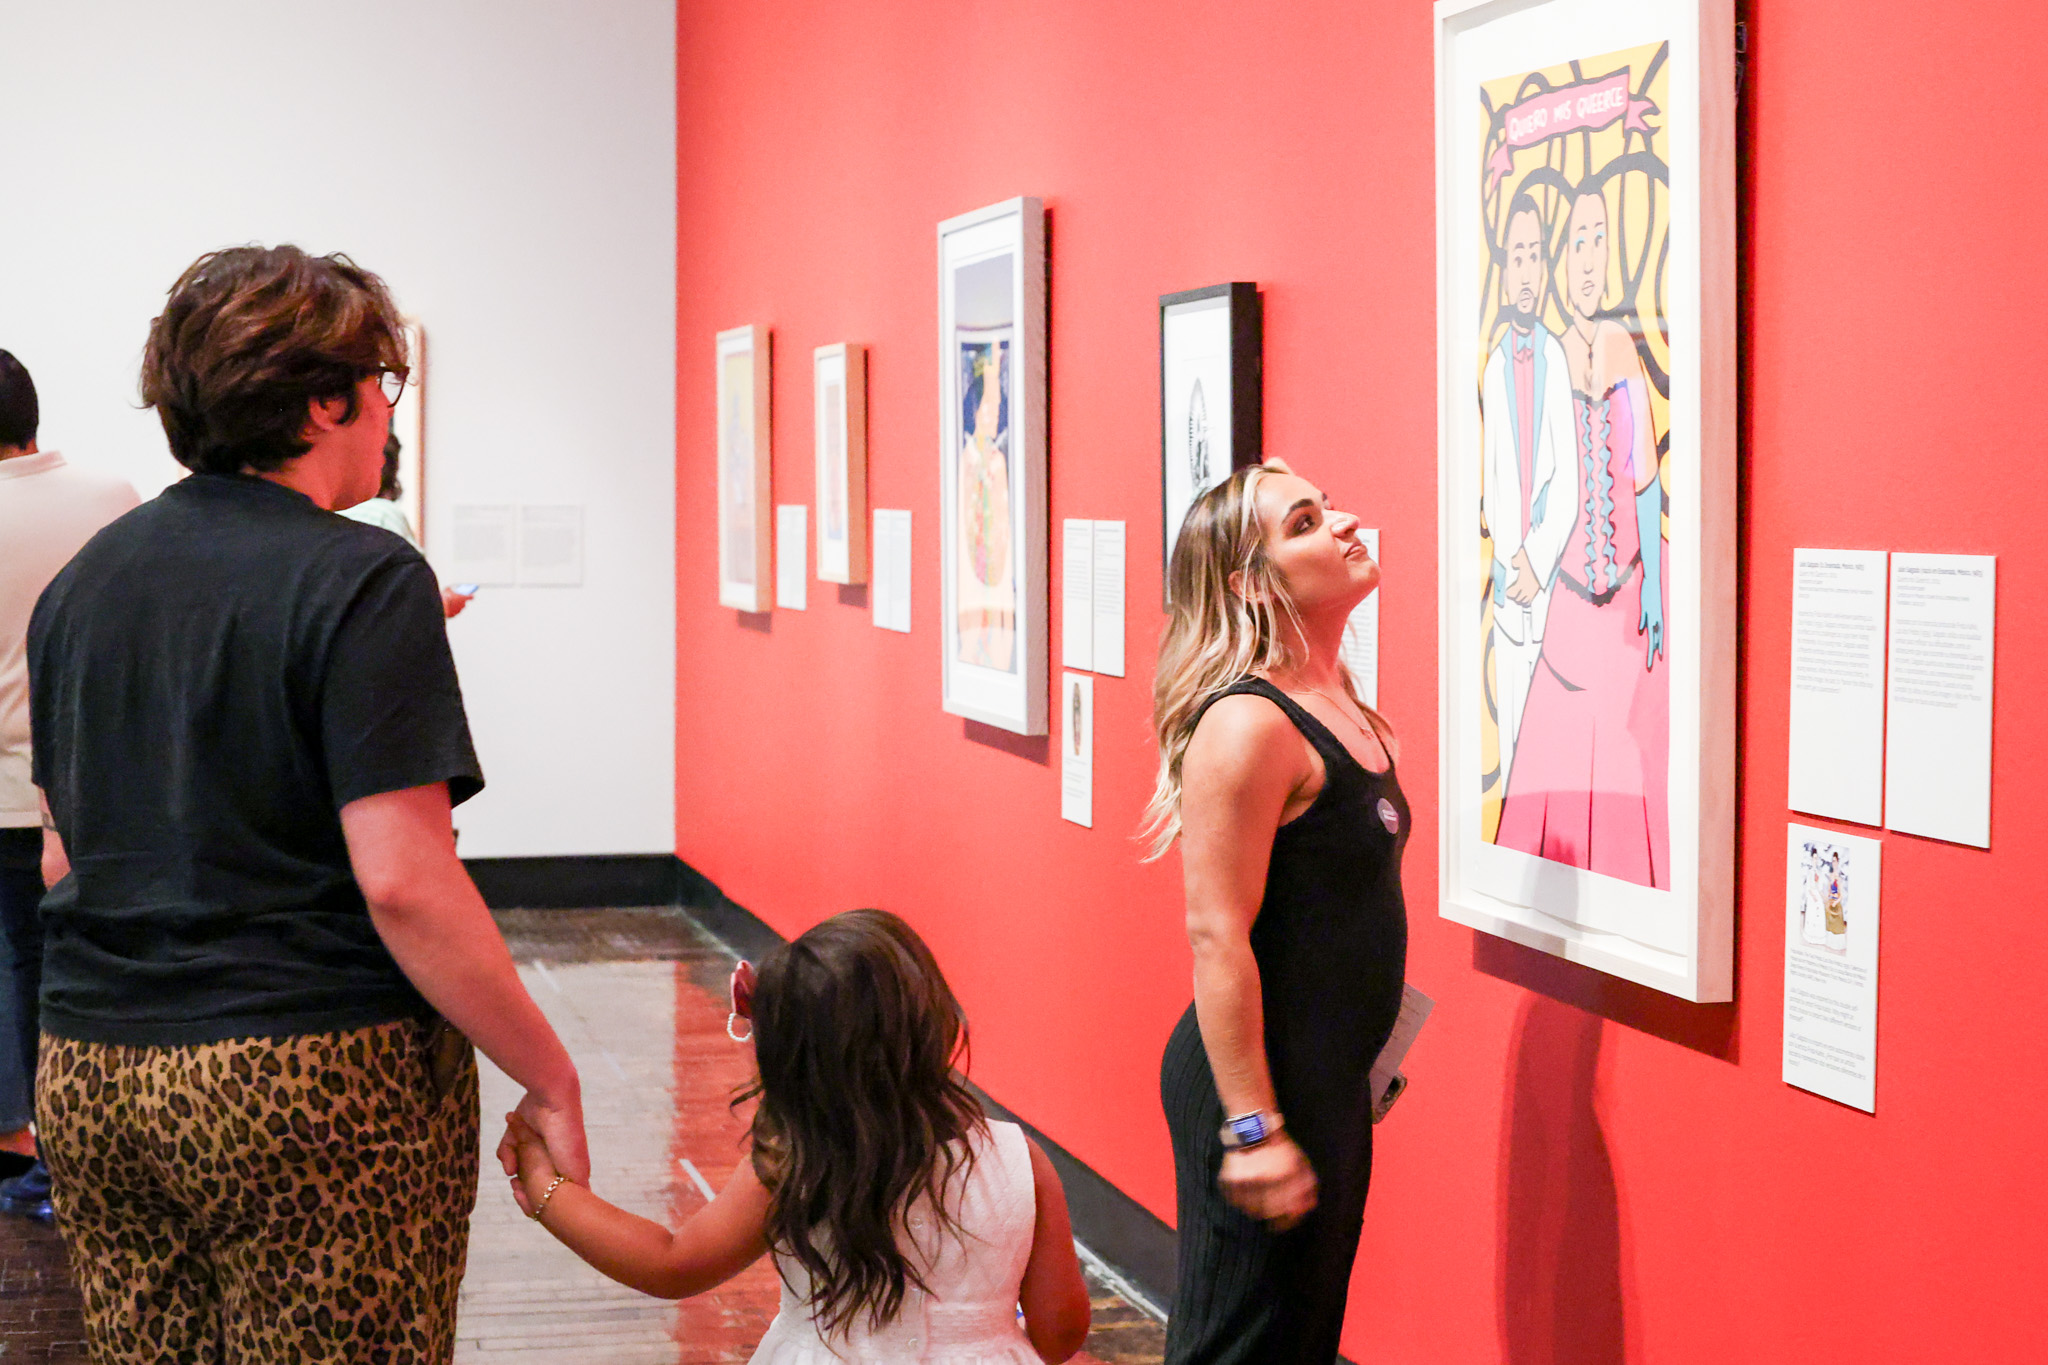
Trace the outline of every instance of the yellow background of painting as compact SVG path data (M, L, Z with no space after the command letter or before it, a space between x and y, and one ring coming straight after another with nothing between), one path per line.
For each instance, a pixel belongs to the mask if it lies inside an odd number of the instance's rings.
M1574 185L1624 153L1643 149L1641 135L1624 133L1625 118L1591 134L1567 133L1511 153L1514 165L1493 190L1487 191L1485 165L1503 133L1489 122L1475 163L1481 178L1481 226L1495 244L1503 240L1506 208L1531 172L1546 165ZM1603 188L1615 243L1602 309L1620 304L1626 278L1622 264L1654 260L1665 247L1671 214L1668 184L1633 170L1609 180ZM1649 99L1656 108L1643 119L1652 130L1649 148L1668 163L1664 131L1669 103L1669 56L1644 89L1641 76L1664 44L1652 44L1580 60L1576 69L1565 63L1482 83L1481 88L1495 113L1534 92L1523 88L1530 75L1541 75L1552 89L1629 70L1630 96ZM1496 694L1491 642L1493 542L1482 525L1479 549L1484 597L1480 625L1485 686L1482 704L1480 751L1482 837L1491 843L1498 829L1505 776L1501 769L1498 729L1490 702ZM1543 309L1544 326L1560 338L1569 322L1559 298L1559 264L1569 207L1553 186L1538 183L1530 187L1544 213L1550 285ZM1487 357L1509 326L1501 312L1501 265L1485 239L1479 243L1482 312L1478 322L1479 363L1475 375L1483 382ZM1654 365L1670 372L1669 336L1658 307L1670 284L1666 256L1661 282L1645 271L1635 302ZM1652 426L1660 443L1669 431L1669 401L1652 386L1649 397ZM1669 498L1671 454L1660 460L1660 479ZM1470 454L1483 470L1483 443Z

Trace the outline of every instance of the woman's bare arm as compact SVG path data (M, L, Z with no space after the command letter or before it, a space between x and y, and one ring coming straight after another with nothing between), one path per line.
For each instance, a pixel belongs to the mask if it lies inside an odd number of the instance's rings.
M1286 716L1267 699L1234 695L1214 703L1196 728L1183 761L1182 846L1188 934L1193 951L1195 1009L1224 1112L1231 1115L1278 1108L1265 1052L1261 979L1248 937L1261 905L1273 840L1288 806L1315 777L1303 740ZM1314 1180L1298 1148L1285 1135L1253 1151L1227 1153L1222 1179L1226 1197L1249 1214L1287 1227L1314 1206Z

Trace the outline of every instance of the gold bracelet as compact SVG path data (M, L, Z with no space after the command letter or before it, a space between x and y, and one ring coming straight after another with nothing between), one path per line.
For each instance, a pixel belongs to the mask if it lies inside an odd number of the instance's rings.
M528 1215L533 1221L539 1221L549 1202L560 1187L570 1180L566 1175L558 1175L548 1187L541 1198L536 1204L532 1213Z

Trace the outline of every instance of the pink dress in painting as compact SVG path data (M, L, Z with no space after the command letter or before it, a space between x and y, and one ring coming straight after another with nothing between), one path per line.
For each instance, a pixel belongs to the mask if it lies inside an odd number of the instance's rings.
M1651 659L1641 624L1642 552L1635 502L1633 411L1626 379L1597 399L1573 392L1581 502L1557 572L1540 660L1528 694L1495 841L1498 845L1645 886L1669 889L1668 760L1669 722L1668 668ZM1651 552L1661 554L1661 527L1656 527Z

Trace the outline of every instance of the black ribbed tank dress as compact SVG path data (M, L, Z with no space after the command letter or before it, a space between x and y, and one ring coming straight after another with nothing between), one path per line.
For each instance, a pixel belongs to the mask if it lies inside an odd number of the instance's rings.
M1264 696L1283 711L1323 758L1325 783L1309 808L1276 832L1265 891L1249 940L1261 974L1266 1052L1280 1113L1319 1178L1317 1209L1292 1230L1277 1234L1227 1204L1217 1186L1224 1116L1192 1004L1172 1033L1162 1064L1162 1099L1174 1146L1179 1236L1177 1283L1167 1335L1166 1365L1327 1365L1335 1359L1371 1172L1372 1138L1368 1073L1399 1015L1408 931L1399 873L1411 816L1392 767L1383 775L1366 770L1319 720L1263 679L1248 679L1217 692Z

